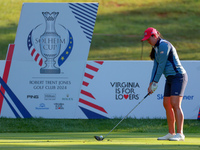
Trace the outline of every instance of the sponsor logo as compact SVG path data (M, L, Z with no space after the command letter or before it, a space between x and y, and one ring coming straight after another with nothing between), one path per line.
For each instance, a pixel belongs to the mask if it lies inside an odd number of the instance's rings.
M183 100L194 100L194 96L192 95L184 95L183 98ZM164 96L163 94L157 94L157 100L163 100Z
M54 103L55 107L56 110L60 110L64 109L64 103Z
M62 100L73 101L73 98L68 95L70 94L67 94L66 97L62 98Z
M56 100L56 94L54 93L47 93L49 94L44 94L44 100Z
M27 95L27 99L39 99L39 95Z
M140 88L139 83L135 82L111 82L110 81L111 87L115 88L115 100L138 100L139 98L139 94L136 93L135 89Z
M44 103L40 103L38 107L35 107L36 110L48 110L50 108L46 107Z

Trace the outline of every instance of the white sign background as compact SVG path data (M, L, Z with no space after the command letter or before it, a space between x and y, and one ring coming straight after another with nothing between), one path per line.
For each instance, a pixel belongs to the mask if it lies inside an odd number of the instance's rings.
M82 90L86 91L92 94L95 99L90 97L83 94L80 95L80 98L99 106L103 107L107 113L100 111L82 103L79 103L79 106L101 115L108 118L120 117L124 117L141 99L147 94L147 89L149 84L151 72L153 65L152 61L104 61L103 65L99 69L97 73L95 73L89 69L86 68L86 72L91 74L95 77L92 80L85 77L82 79L90 84L87 86L82 86ZM183 99L182 106L185 117L185 119L197 119L199 109L200 105L200 94L198 88L199 83L198 77L200 73L200 61L181 61L188 74L189 80ZM156 92L146 98L130 115L130 117L139 118L165 118L165 111L163 105L163 94L165 81L165 77L162 76L158 85ZM98 65L92 61L89 61L86 63L98 68ZM128 83L132 83L133 87L129 87ZM140 85L134 87L134 83ZM134 99L134 95L136 96ZM118 99L121 98L121 100Z

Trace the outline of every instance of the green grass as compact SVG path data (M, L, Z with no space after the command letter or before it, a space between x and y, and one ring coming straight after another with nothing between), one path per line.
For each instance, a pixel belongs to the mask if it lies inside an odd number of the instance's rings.
M0 118L0 133L27 132L107 132L111 130L121 119L66 119L44 119L40 118L22 119ZM139 119L127 118L120 124L119 125L113 132L138 132L145 133L168 132L167 122L166 119ZM184 128L184 132L187 133L200 133L200 121L198 120L185 120Z
M180 59L185 60L199 60L200 56L200 18L199 20L200 12L200 0L155 0L157 1L149 0L142 1L134 0L80 0L76 2L99 2L99 8L89 55L89 60L141 60L141 40L144 31L147 27L152 26L158 29L166 39L170 41L177 49ZM23 2L55 2L54 0L0 0L0 11L1 9L0 18L0 59L5 59L7 48L9 43L14 43L18 23ZM143 59L145 60L149 60L148 54L149 56L150 46L146 42L144 46ZM70 0L57 0L56 2L73 2Z
M200 143L199 145L200 135L198 134L187 134L185 141L176 142L168 141L157 141L157 137L164 135L161 133L127 133L125 132L113 133L108 137L102 141L96 141L93 137L94 135L101 134L103 135L107 133L101 132L94 132L84 133L86 132L80 133L81 132L75 133L60 133L8 133L0 134L0 149L13 150L13 149L18 150L26 149L27 150L31 149L54 150L63 149L72 150L70 149L77 150L81 150L85 149L90 150L120 150L124 149L127 150L131 150L135 149L140 150L161 150L165 149L169 150L169 149L173 150L176 149L189 150L200 149Z
M129 149L146 150L181 149L186 150L191 149L191 150L200 148L200 120L185 120L184 129L184 133L186 137L185 141L178 142L164 141L157 141L157 138L164 135L168 132L166 119L138 119L128 118L126 119L102 141L96 141L94 138L95 135L99 136L101 135L105 136L121 119L46 119L40 118L22 119L0 118L0 149L13 150L13 149L18 150L27 149L25 150L33 149L52 150L63 149L84 150L82 149L93 150L103 150L101 149L110 150L120 150L124 149L129 150Z

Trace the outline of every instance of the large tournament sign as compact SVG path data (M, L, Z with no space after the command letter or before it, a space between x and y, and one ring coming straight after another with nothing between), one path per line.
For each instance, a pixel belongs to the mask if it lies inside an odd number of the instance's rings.
M0 117L23 118L39 117L48 118L76 118L87 119L106 118L123 117L146 95L153 63L152 61L87 61L88 54L92 37L98 6L98 3L24 3L22 10L16 37L15 44L9 45L6 61L0 61L0 82L1 86L0 93ZM200 72L200 61L181 61L188 74L189 80L183 99L182 106L184 113L186 119L200 119L200 109L200 95L199 90L200 80L198 80ZM146 98L130 115L130 117L139 118L165 118L165 111L162 103L165 80L162 75L156 92Z
M11 64L5 68L6 70L3 79L0 77L1 87L0 112L2 116L28 118L33 117L56 118L74 118L78 101L83 75L88 55L93 33L98 7L98 3L24 3L22 7L21 14L18 26L14 45L10 45L7 57L7 62Z

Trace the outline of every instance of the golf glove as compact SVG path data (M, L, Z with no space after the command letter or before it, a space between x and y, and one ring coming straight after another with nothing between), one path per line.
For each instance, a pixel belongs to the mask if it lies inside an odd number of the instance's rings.
M151 86L151 89L153 93L155 92L158 86L158 83L154 82L153 82Z

